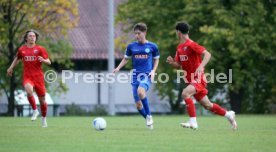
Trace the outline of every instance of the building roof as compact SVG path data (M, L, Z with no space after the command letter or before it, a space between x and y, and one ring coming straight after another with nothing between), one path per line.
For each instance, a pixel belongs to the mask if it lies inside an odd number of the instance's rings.
M69 31L69 39L74 49L71 59L107 59L108 57L108 0L78 0L78 4L80 19L77 27L74 28ZM115 58L123 58L123 52L116 49L115 54ZM114 0L114 12L117 5L123 0ZM118 35L121 31L115 28L114 35Z

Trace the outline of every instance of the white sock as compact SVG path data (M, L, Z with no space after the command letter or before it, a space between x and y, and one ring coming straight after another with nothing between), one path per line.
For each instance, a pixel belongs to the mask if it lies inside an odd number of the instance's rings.
M226 111L225 117L228 118L230 117L230 115L229 111Z
M190 123L197 124L196 117L190 117Z

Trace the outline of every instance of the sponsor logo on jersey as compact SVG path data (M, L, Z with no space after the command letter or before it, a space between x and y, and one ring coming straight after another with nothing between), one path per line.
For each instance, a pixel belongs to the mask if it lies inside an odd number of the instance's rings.
M146 53L149 53L150 51L149 47L148 49L147 47L145 50Z
M182 49L185 51L187 51L187 47L186 46Z
M186 55L179 55L180 61L187 61L188 60L188 56Z
M33 61L37 60L37 57L35 56L25 56L24 59L26 61Z
M137 54L139 55L134 55L134 58L137 59L147 59L148 57L148 55L146 54Z

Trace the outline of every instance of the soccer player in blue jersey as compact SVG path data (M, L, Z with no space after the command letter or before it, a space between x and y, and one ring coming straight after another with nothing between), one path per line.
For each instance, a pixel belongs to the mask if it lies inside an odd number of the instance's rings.
M146 93L149 89L151 84L154 79L155 73L158 66L159 61L159 57L160 57L158 48L156 44L147 40L146 37L147 32L147 28L146 24L142 23L137 23L133 28L135 35L137 41L133 42L128 45L126 50L125 55L118 67L113 70L113 74L114 73L118 72L122 67L126 65L129 59L132 59L133 72L132 77L132 83L131 81L132 87L133 95L136 106L139 112L146 120L146 125L149 129L153 129L153 119L150 110Z

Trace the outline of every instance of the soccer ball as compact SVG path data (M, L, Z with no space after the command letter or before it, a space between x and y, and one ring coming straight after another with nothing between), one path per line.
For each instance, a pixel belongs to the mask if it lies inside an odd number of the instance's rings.
M93 127L97 130L100 131L105 129L107 125L106 121L104 121L106 120L101 117L98 117L94 119L92 123Z

